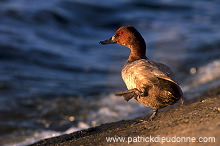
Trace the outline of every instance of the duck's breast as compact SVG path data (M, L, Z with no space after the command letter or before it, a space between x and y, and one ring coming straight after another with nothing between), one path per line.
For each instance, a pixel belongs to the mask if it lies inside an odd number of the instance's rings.
M136 88L143 92L144 92L144 89L150 86L154 86L152 85L159 81L158 80L151 71L152 69L148 64L146 60L145 59L139 60L132 62L130 62L126 63L122 70L122 77L128 89L131 89Z
M137 87L137 85L135 81L136 75L133 74L137 73L133 70L136 68L135 65L129 64L125 64L125 66L123 68L121 74L122 72L122 78L126 85L128 89L138 88Z

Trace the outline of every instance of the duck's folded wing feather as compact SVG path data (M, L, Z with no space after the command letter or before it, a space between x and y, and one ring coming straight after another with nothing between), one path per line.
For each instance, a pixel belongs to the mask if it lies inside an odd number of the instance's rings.
M164 79L174 83L178 85L178 84L175 80L173 73L169 67L161 63L157 63L149 60L141 59L143 60L139 60L139 63L137 61L138 66L137 67L139 70L138 74L142 74L142 76L146 77L154 83L155 81L156 83L156 79L155 77Z
M125 82L128 89L131 89L136 88L142 92L146 92L145 90L152 86L153 86L159 83L158 77L159 78L160 78L171 82L179 86L175 79L174 79L172 71L165 65L160 63L156 63L152 61L144 59L140 59L142 60L134 61L136 62L127 63L124 67L122 71L122 77Z

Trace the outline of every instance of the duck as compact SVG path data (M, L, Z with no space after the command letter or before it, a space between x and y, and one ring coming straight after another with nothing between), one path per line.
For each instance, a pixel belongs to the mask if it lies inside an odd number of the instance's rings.
M113 36L106 40L98 42L103 45L110 44L117 44L125 46L130 49L130 54L126 62L121 71L122 78L126 85L127 90L123 91L119 91L114 94L117 96L123 96L124 100L128 101L133 98L142 104L153 109L153 113L151 115L149 119L152 121L159 109L163 108L167 106L172 105L179 101L182 106L183 102L183 93L180 86L177 82L175 78L173 73L169 67L163 63L155 62L147 58L146 53L146 44L144 39L140 33L132 26L121 26L116 32Z

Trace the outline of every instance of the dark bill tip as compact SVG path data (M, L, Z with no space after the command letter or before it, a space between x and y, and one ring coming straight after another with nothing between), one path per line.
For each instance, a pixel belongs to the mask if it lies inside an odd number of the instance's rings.
M109 39L104 41L100 41L99 44L104 44L102 45L109 44L115 44L117 42L111 39L113 38L111 38Z

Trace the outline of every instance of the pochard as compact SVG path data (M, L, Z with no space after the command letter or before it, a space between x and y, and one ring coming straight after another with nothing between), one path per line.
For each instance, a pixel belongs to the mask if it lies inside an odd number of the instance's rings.
M175 80L172 72L170 68L164 64L155 62L150 60L146 57L146 45L144 40L140 33L132 26L121 26L116 32L110 39L104 41L100 41L100 44L118 44L123 45L130 48L130 54L121 72L123 80L126 85L128 90L116 92L115 95L118 96L123 96L124 100L128 101L133 98L144 105L153 109L153 113L150 117L150 121L154 118L159 109L175 103L179 100L182 106L183 102L183 94L181 89L179 85Z

